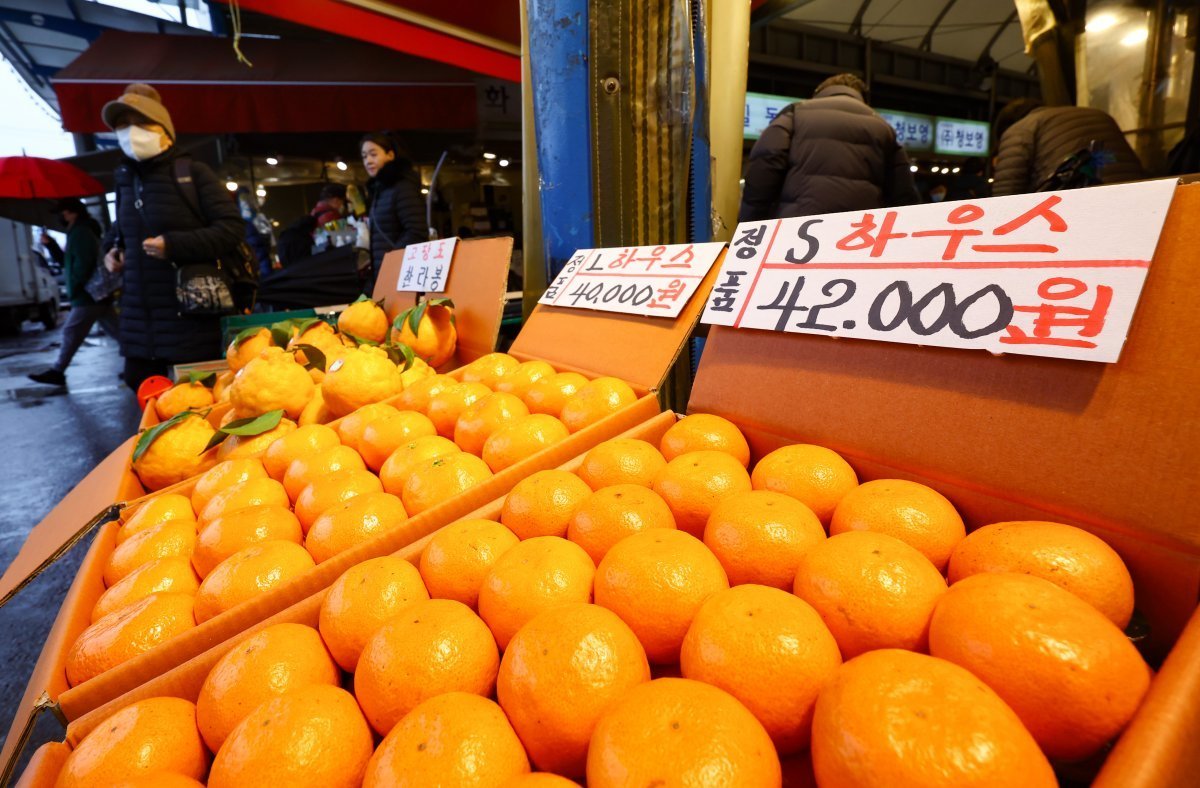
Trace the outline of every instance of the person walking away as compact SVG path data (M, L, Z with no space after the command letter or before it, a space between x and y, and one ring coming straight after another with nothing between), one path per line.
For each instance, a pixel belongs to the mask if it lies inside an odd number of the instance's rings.
M866 84L853 74L841 74L827 79L819 85L812 100L795 103L783 108L754 145L744 175L744 187L738 220L750 221L906 205L919 202L908 159L891 126L866 104Z
M1125 182L1147 177L1144 168L1113 118L1101 110L1086 107L1068 106L1043 107L1036 99L1018 99L1006 105L997 115L994 136L998 141L993 177L992 194L998 196L1035 192L1071 157L1094 148L1091 159L1100 182L1106 184Z
M235 202L210 168L179 153L173 123L156 90L145 84L131 84L121 97L105 105L101 114L106 125L115 131L124 158L114 175L117 204L116 222L105 242L105 264L112 270L124 270L120 307L120 343L125 362L124 382L135 391L146 377L166 374L172 365L218 358L221 350L219 316L185 314L176 297L177 265L209 264L236 251L242 241L244 226Z
M360 154L369 178L367 185L367 210L370 238L371 267L365 289L368 294L372 293L384 256L390 251L429 240L424 201L420 193L420 184L411 162L391 137L383 132L366 135L360 142Z
M58 386L66 386L65 372L94 325L99 322L107 335L119 340L119 331L111 297L98 302L87 292L86 285L95 272L100 259L101 227L88 213L82 201L75 198L61 201L58 206L67 229L66 245L61 256L66 292L71 308L63 328L60 350L56 361L51 368L28 376L33 382Z
M271 274L275 267L275 238L269 218L262 213L257 199L247 187L240 187L237 192L237 202L240 215L243 221L245 233L244 238L253 255L258 268L260 277L265 277Z

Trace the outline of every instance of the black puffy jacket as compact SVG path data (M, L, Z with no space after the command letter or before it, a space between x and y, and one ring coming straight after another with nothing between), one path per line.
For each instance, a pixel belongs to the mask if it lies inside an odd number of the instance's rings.
M387 163L367 184L368 210L372 264L376 275L381 265L384 255L393 250L429 240L424 199L420 192L420 185L415 173L407 163L394 160Z
M1099 167L1097 173L1103 184L1126 182L1147 177L1140 161L1114 119L1102 110L1073 106L1039 107L1007 129L999 142L994 170L993 196L999 196L1033 192L1069 157L1088 148L1094 140L1108 161Z
M123 246L125 263L120 308L120 341L122 356L182 363L219 358L220 350L219 318L181 315L175 294L176 270L171 263L185 264L211 262L235 249L243 237L243 223L236 203L209 167L199 162L189 162L203 220L190 207L175 177L175 147L143 163L126 158L114 173L117 198L117 220L106 241L106 249L115 244ZM142 250L143 240L163 235L166 246L166 261L148 257ZM143 203L139 211L137 202L139 192Z
M792 217L911 204L920 200L909 169L910 163L891 126L864 103L857 91L849 87L835 86L822 91L815 99L786 106L765 130L752 149L746 171L739 221Z

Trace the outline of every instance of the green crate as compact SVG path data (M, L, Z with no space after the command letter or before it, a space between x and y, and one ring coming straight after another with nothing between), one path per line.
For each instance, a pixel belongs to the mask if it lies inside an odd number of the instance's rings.
M317 311L313 309L305 309L301 310L293 310L255 313L248 315L238 315L221 318L222 347L226 347L240 331L250 327L268 327L283 320L312 318L317 316Z

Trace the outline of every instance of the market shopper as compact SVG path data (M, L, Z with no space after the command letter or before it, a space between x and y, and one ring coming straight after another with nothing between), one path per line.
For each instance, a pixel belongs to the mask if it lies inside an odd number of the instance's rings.
M329 183L322 188L318 202L311 211L318 227L341 220L345 216L347 201L347 190L344 184Z
M998 140L992 189L993 196L1026 193L1046 189L1098 183L1119 183L1147 177L1144 168L1113 118L1101 110L1086 107L1066 106L1045 107L1034 99L1019 99L1007 104L996 116L994 138ZM1051 178L1061 169L1058 182Z
M419 179L409 159L391 136L381 132L366 135L360 142L362 161L369 177L367 185L367 212L370 236L371 269L366 286L366 293L371 293L384 257L388 252L429 239L424 200L421 195Z
M97 302L85 288L97 269L101 245L101 227L88 213L82 201L75 199L61 201L58 207L67 228L66 245L61 258L66 292L71 308L62 330L60 350L56 362L51 368L28 376L33 382L58 386L66 386L65 372L94 325L99 322L107 335L116 339L119 335L116 315L111 296ZM45 244L53 252L58 247Z
M176 297L177 265L209 264L239 248L244 230L238 207L209 166L185 158L177 151L175 132L170 115L152 86L132 83L121 97L103 106L102 119L115 133L125 158L114 174L118 215L106 242L105 264L112 270L123 269L123 284L120 302L120 343L125 362L124 382L135 391L146 377L166 374L172 364L216 359L221 353L218 316L185 314Z
M910 163L891 126L866 104L866 83L852 74L839 74L820 83L812 100L787 105L764 131L752 149L745 173L739 222L913 204L919 200L910 169Z

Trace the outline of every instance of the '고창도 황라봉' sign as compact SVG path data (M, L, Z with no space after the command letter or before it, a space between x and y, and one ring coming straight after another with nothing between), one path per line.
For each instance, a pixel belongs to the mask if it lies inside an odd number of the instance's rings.
M577 250L538 301L544 305L673 318L677 317L694 294L725 246L720 242Z
M1119 356L1177 183L1174 179L1082 189L744 223L737 227L701 320L708 324L1104 362L1115 362Z

